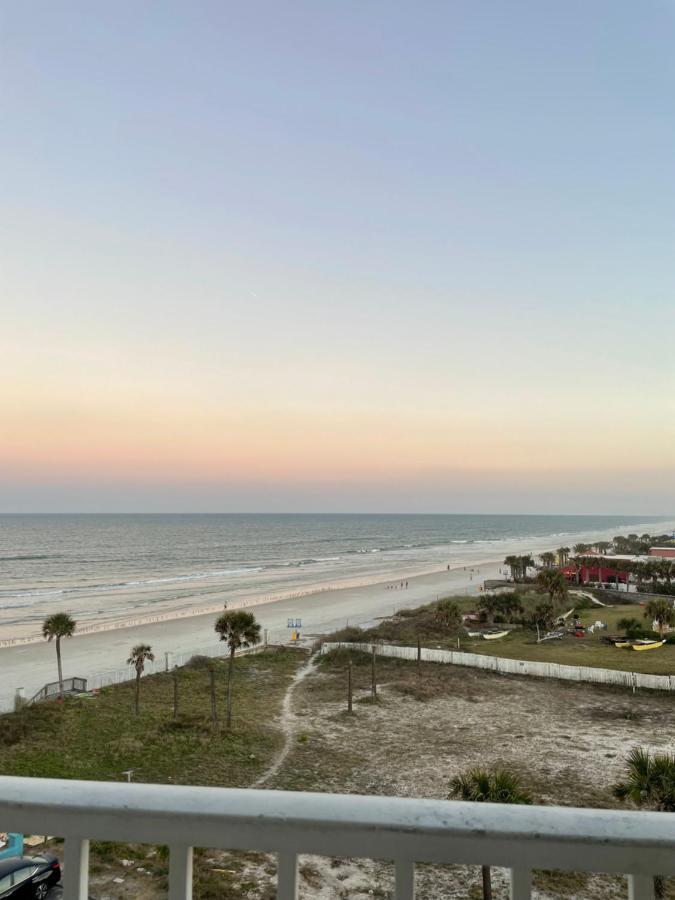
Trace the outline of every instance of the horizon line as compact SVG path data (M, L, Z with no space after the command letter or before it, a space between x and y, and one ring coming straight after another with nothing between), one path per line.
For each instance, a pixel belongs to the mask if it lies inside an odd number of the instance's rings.
M85 516L108 515L184 515L217 516L223 515L240 516L260 515L275 516L308 516L312 515L341 516L473 516L499 517L516 516L562 518L586 518L590 517L609 518L655 519L660 520L675 519L675 513L599 513L592 512L562 513L512 512L419 512L353 511L324 511L314 510L292 511L267 511L263 510L243 511L205 511L187 510L155 511L151 510L139 511L114 511L106 510L84 511L72 510L44 511L0 511L0 516L23 516L38 515L42 516L77 515Z

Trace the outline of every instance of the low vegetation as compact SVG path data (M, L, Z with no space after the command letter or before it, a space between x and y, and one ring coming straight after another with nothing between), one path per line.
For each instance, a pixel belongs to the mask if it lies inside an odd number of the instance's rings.
M199 658L181 670L143 677L140 682L141 701L135 716L138 680L104 689L98 695L30 705L0 718L0 774L123 782L129 770L135 782L247 787L266 770L285 742L276 720L284 694L297 668L305 662L306 654L297 650L271 649L238 659L231 728L212 727L210 681L214 675L216 704L225 723L228 662L220 659ZM162 848L97 841L92 848L91 872L94 897L102 892L112 900L132 896L140 900L165 896L168 863ZM195 853L195 897L204 900L255 897L260 900L273 897L273 864L268 871L253 859L254 854L230 854L202 849ZM139 646L132 655L141 663L148 655ZM178 690L178 710L174 719L175 684ZM113 876L124 880L116 885ZM249 892L257 884L257 894Z
M549 593L541 593L532 585L497 594L486 593L480 596L446 598L414 609L404 610L370 628L362 629L351 627L327 636L325 640L363 643L378 642L446 649L460 649L470 652L516 659L598 667L655 674L671 674L675 669L675 639L666 634L667 644L659 650L639 653L603 642L603 637L609 634L627 633L631 637L659 638L659 633L651 628L656 603L664 625L674 613L670 608L660 608L664 601L658 600L642 606L635 603L612 607L595 606L591 601L572 592L564 599L551 600ZM568 634L561 640L537 643L537 627L541 633L554 626L557 619L572 608L579 623L587 628L599 620L608 627L580 637ZM474 628L483 629L490 625L508 627L510 633L498 640L490 641L468 635ZM461 617L474 614L477 621L460 624Z
M6 775L107 780L123 780L122 772L132 768L136 781L163 783L244 786L260 774L283 741L273 722L288 682L305 657L299 651L274 649L238 659L238 692L233 714L233 726L230 732L212 728L210 710L209 671L215 671L218 707L225 706L227 665L222 659L211 660L208 668L188 666L177 671L180 701L177 720L173 718L173 678L169 672L142 678L142 702L137 716L130 715L135 708L136 685L134 681L106 688L97 695L33 705L3 716L0 731L0 771Z

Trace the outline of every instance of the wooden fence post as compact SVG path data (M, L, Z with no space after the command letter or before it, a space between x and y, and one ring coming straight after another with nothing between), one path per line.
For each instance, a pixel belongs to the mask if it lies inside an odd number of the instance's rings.
M376 666L376 647L373 643L372 647L371 666L371 694L373 702L375 702L377 698Z
M214 729L217 724L216 690L215 689L215 671L212 664L209 669L210 689L211 713L212 722Z
M347 709L348 713L353 713L352 688L352 662L350 657L348 664L348 688L347 705Z

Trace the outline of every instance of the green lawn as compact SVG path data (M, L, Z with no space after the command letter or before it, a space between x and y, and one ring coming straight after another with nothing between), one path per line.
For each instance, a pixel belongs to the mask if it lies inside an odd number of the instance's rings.
M206 669L179 669L179 716L175 723L172 717L173 683L171 675L161 674L145 677L141 683L141 708L138 716L133 713L133 683L106 688L94 699L70 699L64 704L42 703L0 718L0 773L8 775L124 781L123 770L134 769L134 781L146 782L232 786L248 786L266 767L283 742L283 737L275 728L275 718L288 683L306 655L293 650L271 650L235 660L234 724L228 734L223 729L226 689L224 660L215 661L220 724L214 730L210 715L209 675Z
M621 633L617 623L623 618L636 618L648 630L652 624L645 619L643 610L637 603L607 607L594 606L588 609L579 609L581 623L587 626L598 620L608 623L608 629L582 638L567 636L561 641L552 641L537 645L535 632L523 627L517 628L506 637L495 641L487 641L482 638L469 638L462 628L459 633L460 648L465 651L517 659L608 668L652 674L675 675L675 644L668 644L659 649L641 652L613 647L602 642L602 635ZM419 636L423 646L457 650L458 632L447 633L435 623L432 604L413 610L403 610L395 617L382 621L376 626L363 632L352 628L335 634L335 639L354 641L371 639L414 646ZM476 609L477 597L451 597L462 613ZM578 599L572 595L561 606L562 613L568 611ZM533 604L545 598L533 593L526 596L526 604Z
M579 611L579 618L586 627L598 620L608 623L608 630L577 638L568 635L561 641L553 641L536 644L536 634L523 629L517 629L504 638L494 641L460 637L461 650L516 659L552 662L571 665L579 665L665 675L675 674L675 644L667 644L657 650L638 652L628 649L616 648L602 642L601 637L610 633L619 633L617 622L624 618L635 618L643 621L643 610L637 605L602 608L598 607ZM568 610L573 604L573 598L567 605ZM646 628L651 624L644 620Z

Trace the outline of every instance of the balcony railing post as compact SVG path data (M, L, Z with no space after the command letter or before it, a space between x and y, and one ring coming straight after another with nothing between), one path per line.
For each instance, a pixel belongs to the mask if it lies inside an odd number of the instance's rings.
M415 873L414 862L401 860L397 860L395 864L395 900L414 900L415 894Z
M64 852L64 865L63 882L64 896L70 900L88 900L89 839L74 837L66 837Z
M531 896L531 872L525 869L510 869L510 900L530 900Z
M628 900L654 900L654 885L653 876L637 875L628 875Z
M297 855L293 853L278 853L277 874L278 881L277 896L277 900L297 900L298 896L298 866Z
M169 887L168 900L192 900L193 892L193 847L181 845L171 845L170 850Z

